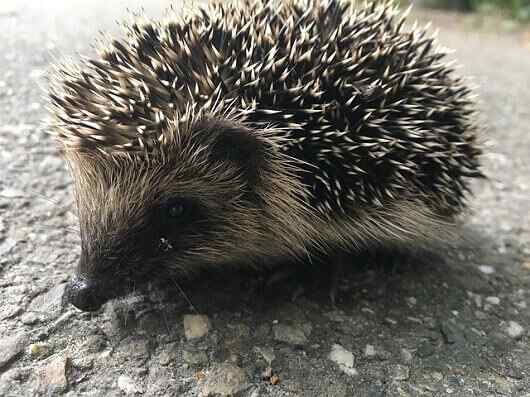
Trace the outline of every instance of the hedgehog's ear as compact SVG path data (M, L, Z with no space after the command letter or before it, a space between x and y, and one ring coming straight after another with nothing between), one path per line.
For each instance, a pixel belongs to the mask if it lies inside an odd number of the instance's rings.
M259 181L260 168L263 167L264 161L267 151L267 141L253 130L241 125L231 125L227 123L219 122L215 129L212 155L216 160L225 161L229 161L240 167L241 171L250 187L255 186Z

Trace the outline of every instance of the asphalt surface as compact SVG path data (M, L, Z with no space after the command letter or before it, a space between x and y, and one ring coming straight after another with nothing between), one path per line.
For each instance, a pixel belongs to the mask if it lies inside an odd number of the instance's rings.
M91 53L90 45L99 30L118 31L115 21L127 15L126 8L137 9L139 2L95 1L34 2L30 1L0 2L0 241L0 396L61 395L73 396L156 395L195 396L233 393L242 396L530 396L530 95L530 50L519 34L477 31L451 14L433 14L434 26L440 28L440 43L456 50L455 56L463 66L459 73L475 76L485 144L484 169L489 179L477 182L464 229L469 238L435 258L424 258L392 270L383 264L371 266L355 263L355 270L343 280L339 303L332 308L325 287L308 288L294 303L289 300L298 284L289 280L270 291L258 292L254 276L228 276L182 284L187 300L179 290L153 290L148 298L136 297L109 304L99 313L86 314L61 304L64 284L78 257L79 249L68 174L41 122L46 118L44 93L46 73L54 61ZM161 15L165 2L152 1L145 11L149 16ZM208 316L199 318L183 316L198 313ZM194 338L193 325L199 328Z

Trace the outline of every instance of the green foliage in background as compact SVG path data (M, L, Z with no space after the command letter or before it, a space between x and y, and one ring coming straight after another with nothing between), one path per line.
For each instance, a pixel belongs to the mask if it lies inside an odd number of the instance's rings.
M524 21L530 21L530 0L425 0L426 5L470 11L489 12L500 10L509 14L513 18Z

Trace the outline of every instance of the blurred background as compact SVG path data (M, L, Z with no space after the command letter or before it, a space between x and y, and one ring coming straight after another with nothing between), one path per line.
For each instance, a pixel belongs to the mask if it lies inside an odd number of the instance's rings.
M444 9L452 9L464 11L470 11L489 14L495 13L499 13L505 16L521 21L528 21L530 18L530 0L419 0L418 3L422 5Z

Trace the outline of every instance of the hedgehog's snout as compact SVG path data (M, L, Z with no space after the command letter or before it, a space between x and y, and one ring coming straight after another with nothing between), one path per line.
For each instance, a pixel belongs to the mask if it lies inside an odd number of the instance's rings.
M66 287L65 297L67 301L79 309L85 311L95 311L99 309L106 300L102 297L101 290L101 286L96 281L78 276L73 276L68 283Z

